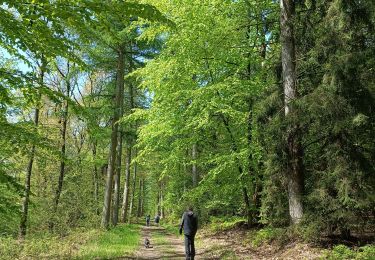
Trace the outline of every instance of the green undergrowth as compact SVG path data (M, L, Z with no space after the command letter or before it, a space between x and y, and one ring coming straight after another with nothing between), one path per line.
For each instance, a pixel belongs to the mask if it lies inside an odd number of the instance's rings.
M236 255L234 251L230 248L226 247L225 249L223 246L219 245L214 245L209 248L209 252L204 255L204 258L211 259L216 259L231 260L235 260L239 259Z
M235 217L211 217L210 219L210 223L208 226L210 231L215 232L224 231L232 229L236 227L240 224L245 222L246 220L245 218L241 217L233 216Z
M164 229L165 227L166 232L170 234L177 235L179 234L179 223L162 223L161 225Z
M306 239L305 229L300 227L278 228L271 227L267 227L257 230L250 230L247 235L247 239L243 243L248 244L255 248L260 248L266 244L273 244L280 248L284 246L293 241L297 242L305 243L313 240L310 237ZM331 249L321 249L323 253L321 259L337 260L341 259L370 260L375 260L375 245L368 245L360 247L355 247L353 248L340 244L335 246Z
M227 260L235 260L240 259L236 256L235 252L229 249L227 249L227 251L226 249L220 257L220 259Z
M30 235L22 242L11 237L0 237L0 259L8 260L19 259L103 259L122 256L131 254L137 249L140 236L140 226L136 225L120 225L108 231L97 229L86 230L80 229L72 231L67 235L63 237L47 233L37 236Z
M287 230L283 228L276 228L266 227L268 228L263 228L259 230L253 231L248 233L248 239L253 247L258 247L262 245L263 244L268 244L272 242L277 242L278 244L282 244L286 242L287 241L289 236L288 235Z
M71 259L76 255L80 247L91 239L98 236L100 231L96 229L90 230L78 230L72 231L67 235L63 237L46 233L42 235L28 235L25 240L21 241L10 237L0 237L0 245L1 259L53 259Z
M110 230L105 232L101 232L98 236L91 240L86 244L81 247L77 255L76 259L105 259L119 257L124 256L128 256L135 252L139 246L140 234L141 225L130 224L132 225L120 225Z
M368 245L361 247L353 249L350 248L344 245L338 245L333 248L334 249L329 250L325 250L321 259L335 260L337 259L350 260L348 259L363 260L371 260L375 259L375 246L373 245Z

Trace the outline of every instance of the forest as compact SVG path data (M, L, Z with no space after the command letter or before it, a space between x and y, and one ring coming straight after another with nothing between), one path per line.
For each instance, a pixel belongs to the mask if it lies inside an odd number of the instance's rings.
M184 242L177 237L179 220L187 207L192 206L198 217L197 259L375 259L375 2L360 0L2 0L0 4L0 259L123 259L165 259L163 241L172 245ZM152 254L141 257L140 242L145 235L151 236ZM146 215L160 215L162 227L143 228ZM169 259L186 259L181 255L169 255Z

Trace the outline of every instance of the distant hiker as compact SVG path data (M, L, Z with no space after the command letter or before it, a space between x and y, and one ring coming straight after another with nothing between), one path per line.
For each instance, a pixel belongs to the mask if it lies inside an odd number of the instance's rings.
M150 226L150 216L149 213L146 217L146 226Z
M194 260L195 254L194 238L196 234L198 226L198 221L197 217L194 213L193 211L193 207L189 206L187 211L183 213L180 226L179 233L182 234L182 230L184 231L185 251L186 259L193 260Z
M158 214L155 216L155 220L154 218L156 225L158 225L159 227L160 218L159 214Z

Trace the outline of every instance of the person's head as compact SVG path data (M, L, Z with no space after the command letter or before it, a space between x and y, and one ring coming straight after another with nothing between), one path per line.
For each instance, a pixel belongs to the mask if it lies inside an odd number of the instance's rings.
M194 209L192 205L189 205L187 208L188 211L193 211Z

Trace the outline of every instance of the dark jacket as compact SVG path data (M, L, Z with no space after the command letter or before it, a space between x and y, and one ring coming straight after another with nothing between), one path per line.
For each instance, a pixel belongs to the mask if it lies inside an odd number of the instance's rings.
M180 226L180 230L183 229L185 235L190 235L194 236L196 234L198 226L198 222L197 217L192 211L186 211L182 216L182 218Z

